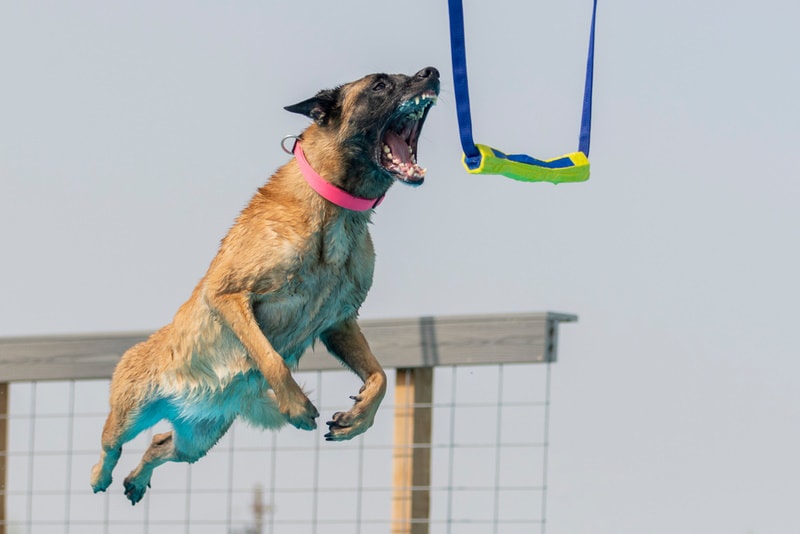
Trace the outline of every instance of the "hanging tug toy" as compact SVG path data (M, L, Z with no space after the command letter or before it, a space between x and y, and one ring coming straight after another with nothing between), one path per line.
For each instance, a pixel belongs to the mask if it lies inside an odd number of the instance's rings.
M477 144L473 141L468 87L462 0L448 0L450 21L451 50L460 138L464 154L462 161L467 171L473 174L500 174L516 180L532 182L544 181L553 183L580 182L588 180L590 167L588 158L590 141L595 23L597 0L593 4L580 135L578 151L548 160L543 160L522 154L508 154L485 145Z

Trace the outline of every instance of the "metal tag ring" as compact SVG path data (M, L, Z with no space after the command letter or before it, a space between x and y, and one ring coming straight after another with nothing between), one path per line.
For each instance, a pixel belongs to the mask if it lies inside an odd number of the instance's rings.
M290 155L293 155L294 146L299 139L299 136L295 135L286 135L281 141L281 147L283 151ZM293 144L291 149L287 149L286 145L286 141L290 139L294 139L295 140Z

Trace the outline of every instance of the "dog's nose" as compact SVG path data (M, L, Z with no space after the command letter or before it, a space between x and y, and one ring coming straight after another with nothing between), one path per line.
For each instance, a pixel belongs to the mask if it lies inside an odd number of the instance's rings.
M439 79L439 71L434 67L429 66L421 70L415 74L415 77L423 79L432 78Z

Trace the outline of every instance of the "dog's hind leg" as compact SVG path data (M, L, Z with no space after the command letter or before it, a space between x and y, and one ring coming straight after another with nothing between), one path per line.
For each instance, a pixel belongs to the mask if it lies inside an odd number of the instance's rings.
M168 432L155 435L150 445L143 456L139 465L124 480L125 495L134 505L140 501L150 484L153 469L158 466L167 461L174 461L176 457L173 439L173 431Z
M92 467L90 482L92 488L95 493L106 490L112 481L112 472L120 457L122 450L122 445L134 438L143 430L155 424L160 418L159 411L152 406L146 407L136 407L129 405L116 405L112 407L103 429L101 441L101 456L99 462Z
M122 426L119 415L113 408L107 419L102 433L101 446L102 447L100 461L92 467L90 482L92 488L94 492L105 491L112 481L112 472L118 461L122 451L123 437Z
M192 463L205 456L208 450L214 446L231 425L233 419L211 419L207 420L193 421L180 420L173 422L173 431L155 435L150 445L144 454L140 463L124 480L125 495L134 505L141 500L150 484L153 470L160 465L167 462L185 462Z

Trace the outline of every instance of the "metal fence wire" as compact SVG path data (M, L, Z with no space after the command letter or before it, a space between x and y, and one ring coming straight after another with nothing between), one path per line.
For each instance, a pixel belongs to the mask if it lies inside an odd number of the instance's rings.
M166 429L164 422L125 445L113 482L107 493L94 495L88 485L89 473L98 456L100 435L107 411L108 380L16 381L8 385L7 420L6 472L5 517L0 534L95 534L172 533L212 534L404 533L479 534L545 533L546 520L548 422L551 363L437 367L432 369L432 394L426 402L415 401L405 393L409 374L397 373L371 430L348 443L324 442L325 425L310 433L288 427L276 432L258 430L237 422L207 456L194 464L166 464L155 470L151 488L140 503L132 507L124 496L121 481L138 462L153 435ZM348 396L360 386L357 377L345 371L297 372L298 380L322 414L319 421L350 406ZM406 409L427 413L430 421L427 439L398 439L404 428L397 417ZM410 496L427 506L424 516L399 521L396 509ZM406 461L427 457L430 463L414 465L416 479L397 478Z

